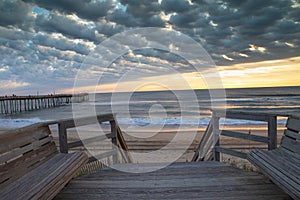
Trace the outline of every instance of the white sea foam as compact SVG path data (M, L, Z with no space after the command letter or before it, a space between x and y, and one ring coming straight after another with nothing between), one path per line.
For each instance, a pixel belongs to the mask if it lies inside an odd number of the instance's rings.
M163 118L130 118L132 119L126 118L119 118L118 120L119 124L145 126L151 124L163 125L161 124L168 125L192 125L207 126L210 120L210 118ZM220 120L220 123L226 125L262 125L267 123L265 122L243 120L228 119L224 120ZM283 119L279 119L277 124L285 124L286 121Z
M145 126L150 124L155 125L198 125L202 127L203 127L207 126L210 120L210 118L118 118L118 120L119 124L130 125ZM42 120L38 118L31 118L29 119L0 119L0 130L9 130L22 127L41 122L44 122L48 120ZM221 120L220 123L226 125L257 125L266 124L266 122L251 121L245 120L241 120L228 119L224 120ZM277 124L284 124L286 123L286 119L279 119ZM104 122L104 124L109 124L109 122Z
M38 118L32 118L28 119L0 119L0 130L10 130L12 129L24 127L29 125L41 122L45 122L47 120L42 120Z

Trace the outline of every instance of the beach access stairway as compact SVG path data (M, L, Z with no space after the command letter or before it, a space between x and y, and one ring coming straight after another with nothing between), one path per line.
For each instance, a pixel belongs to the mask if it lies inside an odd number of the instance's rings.
M252 163L259 169L277 185L295 199L300 199L300 133L299 135L300 127L300 119L293 117L289 117L286 126L288 128L284 131L284 135L282 138L281 143L279 147L275 149L270 151L260 150L252 150L248 156L248 160Z
M259 173L242 170L225 163L219 162L221 153L232 153L243 158L247 157L246 153L236 151L229 149L214 148L218 142L219 136L213 135L219 131L212 131L209 133L211 142L207 143L212 146L207 148L213 152L211 154L208 150L208 155L213 155L214 161L196 162L153 163L149 158L148 163L136 163L133 158L131 163L115 164L110 167L73 179L55 198L55 200L74 199L105 199L109 200L120 199L198 199L206 200L225 199L233 200L272 199L290 199L290 197L266 177ZM257 112L254 119L263 120L268 123L268 133L271 139L268 137L249 135L231 134L242 138L258 140L267 145L271 149L276 147L276 118L272 115L260 116ZM247 118L251 118L250 113L246 114L237 113L239 117ZM200 152L196 152L198 159L203 155L202 148ZM216 122L210 123L212 128L217 126ZM136 173L127 173L127 171L133 171ZM126 149L124 152L130 153ZM203 143L205 147L208 146Z
M50 129L47 125L37 124L28 127L0 134L0 195L1 199L52 199L71 179L87 161L88 157L84 152L76 152L69 154L59 153L51 135Z
M266 177L259 173L242 170L224 163L220 162L221 154L228 154L247 159L247 153L220 147L221 131L218 126L219 120L223 115L214 111L212 119L195 153L193 162L157 163L136 163L131 156L121 130L113 114L102 115L77 119L70 119L34 125L26 128L39 127L44 127L43 130L47 132L45 138L49 137L49 126L57 126L60 153L54 150L54 154L71 155L77 155L79 151L88 152L88 163L81 167L79 172L81 176L66 181L68 185L63 184L45 183L54 171L60 170L62 167L54 162L50 163L46 158L40 166L30 165L28 170L23 171L23 163L18 162L10 173L22 173L15 178L3 179L0 188L0 195L6 199L62 199L173 199L200 199L205 200L226 199L235 200L291 199L288 195ZM268 123L268 137L256 136L227 131L223 136L254 140L266 144L269 150L276 148L276 116L253 113L227 113L229 117L263 120ZM108 132L96 131L97 135L91 134L87 131L85 125L99 123L100 127L106 128ZM83 126L85 138L73 138L76 132L69 130ZM0 173L4 175L11 169L7 166L9 159L1 165ZM38 188L35 198L28 196L22 196L23 192L29 193ZM53 174L62 176L61 180L66 180L65 176L72 177L67 171ZM0 140L6 149L12 148L8 145L11 140ZM25 155L36 154L35 150L18 154L22 157ZM0 156L14 154L15 150L11 149ZM96 151L92 153L84 148L90 145ZM107 159L109 168L100 164ZM102 149L103 141L108 142L109 146ZM43 165L42 171L31 173ZM150 169L159 167L160 169L149 172ZM17 134L25 128L13 131ZM46 155L53 150L44 150ZM32 138L32 134L27 134L26 138ZM21 149L28 144L18 145ZM137 173L126 173L126 171L134 171ZM42 141L44 137L39 137L38 141ZM82 160L86 161L87 157L83 156ZM6 193L13 190L17 193ZM36 181L41 187L35 186ZM53 141L51 137L45 140ZM14 198L18 192L20 196ZM138 173L145 171L149 173ZM42 181L37 182L40 177Z

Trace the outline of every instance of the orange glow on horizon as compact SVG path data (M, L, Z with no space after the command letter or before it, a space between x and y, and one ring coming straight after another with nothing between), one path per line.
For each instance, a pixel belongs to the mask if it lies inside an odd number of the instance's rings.
M218 73L208 72L202 76L206 77L215 78L218 76L221 78L224 88L244 88L259 87L294 86L300 86L300 57L292 57L292 58L276 60L248 63L237 64L229 66L217 66ZM184 90L189 89L197 89L220 88L219 85L208 85L204 78L201 78L201 74L197 72L190 73L182 73L181 76L171 74L153 77L148 77L137 80L119 83L113 83L96 86L88 86L77 88L64 89L63 92L74 92L72 91L81 92L112 92L116 91L121 92L130 92L129 88L134 88L134 91L153 91L166 90L166 85L172 85L170 89ZM183 78L188 83L183 85L178 80ZM162 86L155 84L156 80L162 83ZM144 84L148 82L151 84Z

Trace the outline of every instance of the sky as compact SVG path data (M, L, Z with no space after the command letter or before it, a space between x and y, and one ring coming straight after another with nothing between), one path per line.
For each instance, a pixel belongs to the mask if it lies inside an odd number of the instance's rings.
M284 86L300 86L300 4L299 0L155 0L84 0L80 1L68 0L0 0L0 95L23 94L38 94L72 92L74 88L74 82L84 63L86 75L86 84L77 87L75 91L84 92L96 91L101 92L107 92L114 91L117 85L120 91L126 91L130 88L137 90L161 90L165 88L157 84L143 85L144 82L155 82L162 79L167 84L171 84L177 89L200 89L208 87L207 82L203 76L212 77L212 71L207 70L199 71L195 70L188 61L172 52L164 51L157 49L131 49L116 59L107 67L93 63L87 63L87 58L103 42L117 34L140 28L155 27L170 31L176 31L188 36L201 45L212 59L223 87L230 88ZM97 87L89 82L89 73L98 77L100 72L106 76ZM122 76L133 69L138 69L143 75L130 79L122 80ZM178 83L178 75L186 81L189 87ZM166 70L169 67L176 69L176 74Z

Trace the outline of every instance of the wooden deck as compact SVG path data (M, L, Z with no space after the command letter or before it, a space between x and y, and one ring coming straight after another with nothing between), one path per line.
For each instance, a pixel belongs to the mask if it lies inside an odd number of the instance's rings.
M257 173L240 170L223 163L210 161L204 162L182 163L174 163L167 167L160 170L148 173L128 173L122 172L108 168L92 174L74 179L57 195L55 199L107 199L111 200L118 199L195 199L239 199L237 200L253 199L257 200L264 199L291 199L284 192L262 175ZM123 168L135 168L138 170L144 167L148 168L156 164L122 164Z

